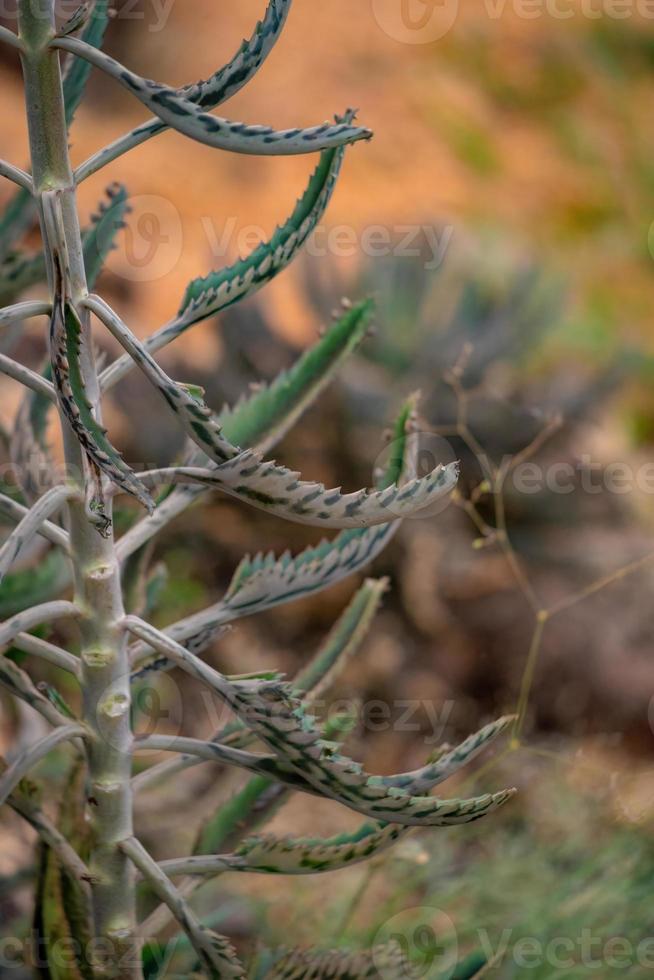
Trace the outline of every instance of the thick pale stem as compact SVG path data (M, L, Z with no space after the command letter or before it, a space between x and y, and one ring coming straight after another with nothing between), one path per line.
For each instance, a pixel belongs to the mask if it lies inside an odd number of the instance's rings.
M92 851L89 862L92 878L93 908L97 950L102 950L95 970L99 977L136 980L142 976L136 928L135 879L133 866L119 845L133 834L131 785L132 747L129 677L126 641L120 624L124 616L118 565L112 536L104 539L88 521L83 502L74 499L68 503L71 547L74 568L75 602L80 611L83 706L83 720L90 734L87 745L92 825ZM19 23L35 197L39 206L52 299L54 304L53 246L66 252L64 290L77 305L87 294L76 197L69 156L59 55L50 45L54 34L54 0L19 0ZM67 424L62 420L68 477L82 484L84 480L84 464L79 445ZM100 417L99 390L89 342L83 365L88 395ZM43 217L43 196L55 194L60 215L60 232L55 243ZM86 315L82 326L88 336L89 324Z

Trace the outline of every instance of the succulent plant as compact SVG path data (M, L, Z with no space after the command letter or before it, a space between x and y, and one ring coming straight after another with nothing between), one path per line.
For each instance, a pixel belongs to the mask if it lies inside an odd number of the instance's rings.
M152 356L195 324L254 292L289 264L320 219L329 201L348 145L371 138L349 110L332 123L285 131L230 121L211 113L252 78L277 42L292 0L270 0L265 16L229 64L206 80L177 90L140 77L100 50L109 12L107 0L83 4L62 26L56 26L53 0L18 0L18 34L2 27L0 37L21 56L30 139L31 173L0 161L0 174L20 187L0 223L0 244L5 255L1 291L12 303L0 311L3 327L41 316L48 322L49 361L41 374L2 354L0 370L27 387L10 444L22 497L3 495L1 508L16 524L0 549L1 601L10 614L0 625L0 684L41 715L51 730L1 768L0 799L29 822L43 840L34 924L48 960L41 973L50 977L141 977L147 931L137 912L137 887L141 881L172 914L192 950L191 971L210 977L242 977L247 973L229 940L201 921L188 901L193 882L228 872L296 875L334 870L372 857L417 827L443 827L479 819L508 801L511 789L464 800L433 796L435 787L477 754L507 727L503 718L411 772L371 776L340 748L348 720L334 718L321 728L311 705L356 650L383 596L386 582L366 580L312 661L290 682L273 672L232 678L211 667L202 654L228 623L321 589L362 569L389 541L404 518L418 515L455 488L458 468L450 464L418 477L415 471L416 400L408 399L395 422L391 457L372 488L348 494L310 481L269 459L269 453L367 334L371 311L369 301L345 306L340 317L288 372L217 414L205 404L201 388L171 380ZM318 164L291 217L247 258L191 282L173 319L142 343L105 300L91 291L111 241L127 210L126 192L113 185L87 232L80 232L76 187L90 175L169 127L211 147L238 153L266 155L320 153ZM218 490L282 519L338 531L338 535L297 555L260 554L242 560L223 599L201 612L160 630L147 622L150 542L171 520L204 494ZM134 795L150 784L206 760L243 769L249 781L200 828L194 855L159 863L134 833ZM134 470L115 448L101 418L103 395L134 367L156 389L190 444L185 460L154 471ZM235 718L208 740L134 733L131 693L144 677L177 667L220 698ZM72 171L68 133L91 66L125 87L153 113L153 117ZM254 977L401 976L401 951L393 946L362 953L273 950L248 969ZM339 802L365 819L359 830L330 839L295 839L256 834L288 794L297 791ZM30 770L64 743L75 754L56 823L48 815ZM55 686L35 683L14 651L46 661L79 686L78 706L71 707ZM39 536L52 548L42 566L44 581L11 571L17 557ZM60 418L66 466L57 479L48 456L46 429L51 410ZM62 621L79 630L79 655L42 637L37 628ZM109 331L125 352L100 372L91 331ZM129 509L130 528L115 539L113 501L118 494L134 498L147 514ZM38 216L44 250L35 258L17 253L16 243ZM173 758L134 775L135 755L148 749L172 752ZM46 277L47 300L16 301L18 291ZM58 940L70 942L75 955L64 964L50 954Z

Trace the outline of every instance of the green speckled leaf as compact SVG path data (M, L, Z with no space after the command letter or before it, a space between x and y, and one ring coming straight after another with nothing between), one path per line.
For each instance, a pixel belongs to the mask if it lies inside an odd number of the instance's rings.
M326 952L320 952L313 950L297 950L284 953L276 958L274 963L262 977L266 980L406 980L410 970L404 962L400 949L396 944L385 947L380 947L371 952L352 953L341 950Z
M99 68L126 88L166 125L191 139L212 147L238 153L263 156L305 154L341 146L355 141L371 139L370 130L344 122L278 131L269 126L240 123L204 112L178 90L141 77L106 54L74 38L64 38L57 41L57 46L72 52Z
M175 321L162 333L159 346L172 340L190 325L215 314L256 291L272 279L293 260L321 219L331 199L340 171L344 154L344 147L324 151L305 191L285 224L277 228L269 241L263 243L247 257L226 268L216 271L191 283L187 289ZM354 117L349 112L343 119L349 123ZM364 312L359 307L359 316Z
M255 447L261 452L268 452L289 430L304 412L316 399L352 352L356 349L366 335L372 311L372 302L364 301L345 311L316 344L304 353L290 369L284 372L268 385L259 386L255 392L242 398L233 408L224 410L217 418L224 434L233 444L246 448Z

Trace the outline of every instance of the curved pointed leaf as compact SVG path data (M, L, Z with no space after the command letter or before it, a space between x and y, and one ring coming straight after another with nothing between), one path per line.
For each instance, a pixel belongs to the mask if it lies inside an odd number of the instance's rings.
M321 794L373 819L410 826L447 826L474 821L499 808L515 794L513 789L474 798L445 800L429 796L412 795L411 789L385 785L384 778L367 774L358 763L334 751L334 746L324 741L312 717L305 713L302 703L283 685L274 684L246 687L235 684L223 693L237 714L278 757L280 762L312 786Z
M238 401L234 407L223 410L218 417L223 433L233 444L246 448L256 447L259 452L265 453L278 443L329 383L346 359L354 352L365 337L369 326L373 305L371 301L364 301L345 311L328 329L316 344L303 353L293 366L279 375L269 384L259 386L254 392Z
M54 304L50 330L52 373L60 406L84 451L102 472L126 492L134 496L150 511L154 506L151 497L107 438L106 431L95 419L92 407L86 393L80 357L82 341L82 329L80 321L72 305L59 293ZM99 511L97 515L98 524L106 527L108 516Z
M477 756L514 722L516 716L504 716L471 735L456 747L441 754L438 759L415 771L396 776L383 777L384 785L410 788L412 793L419 793L441 783Z
M254 125L231 121L202 111L177 90L139 76L109 56L80 40L73 38L62 38L53 40L53 46L69 51L103 71L125 87L164 123L189 138L214 148L245 154L264 155L290 155L311 153L357 141L370 139L372 134L370 130L345 123L324 124L303 129L299 128L277 131L268 126Z
M162 330L157 340L157 348L167 344L191 325L217 313L256 291L279 274L296 256L325 213L340 173L345 150L343 146L323 151L318 165L310 178L307 188L284 225L277 228L269 241L263 242L247 257L226 268L211 273L192 282L187 289L176 318L170 326ZM350 109L339 123L351 123L355 115Z
M364 490L344 494L339 488L329 489L322 484L302 480L300 474L270 461L251 451L246 451L212 469L178 468L162 472L182 482L195 482L224 492L255 507L292 522L328 528L358 528L393 522L398 519L417 516L454 489L458 478L458 464L439 466L426 476L412 480L403 487L394 485L382 491ZM210 429L208 425L199 423L197 442L205 445Z
M369 528L344 531L331 541L324 541L294 556L287 553L279 558L272 554L244 558L235 573L225 596L219 603L170 627L166 631L171 638L193 648L235 619L260 612L327 588L369 564L392 539L400 525L399 520L392 523ZM401 485L415 476L414 442L409 438L415 424L416 396L411 396L404 405L395 423L392 439L396 449L376 484L379 489L397 482ZM135 652L135 662L141 662L143 650Z
M205 109L213 108L232 97L252 79L267 57L281 34L293 0L269 0L264 18L256 24L254 31L249 40L244 40L236 54L228 64L206 80L185 87L181 90L184 96L199 107Z
M387 587L387 580L368 580L359 590L315 656L293 681L295 691L304 694L307 703L318 698L333 681L336 673L344 667L360 646ZM200 835L195 849L196 853L210 853L225 845L225 839L235 822L243 832L244 828L251 831L263 820L267 819L286 798L288 790L261 777L254 777L247 784L243 791L218 810L206 823ZM250 744L253 738L240 722L234 722L216 736L216 741L243 748ZM355 717L329 716L326 725L325 740L342 739L356 721Z
M256 507L293 522L333 528L364 527L416 515L453 489L458 478L458 465L438 466L424 477L411 479L403 487L393 484L383 489L344 494L338 489L327 489L321 484L302 481L298 474L261 457L251 450L241 451L225 437L215 416L199 397L171 380L117 315L98 297L89 297L85 304L102 320L165 400L191 439L215 464L214 469L204 470L181 467L160 472L162 482L200 483L223 491Z
M292 0L270 0L263 20L257 24L249 41L244 41L231 61L207 80L183 87L180 91L190 101L204 109L212 109L233 96L254 76L270 53L282 31ZM155 117L125 134L87 160L78 170L77 177L81 181L125 153L168 129L167 125Z
M151 335L144 343L145 349L152 354L172 342L194 324L216 314L255 292L270 281L291 263L321 219L330 201L342 164L344 148L324 151L304 193L285 224L277 228L270 240L262 243L248 257L193 281L187 289L175 319ZM263 409L272 409L281 426L285 408L293 413L286 427L290 426L314 394L311 389L311 373L316 372L316 380L320 379L320 367L327 375L330 358L339 359L339 347L353 331L353 341L342 354L347 354L366 333L358 329L370 317L371 303L362 303L347 311L325 337L325 343L317 345L300 359L297 366L261 391L259 399L253 396L226 413L226 422L242 432L243 440L233 439L238 445L247 446L256 441L258 428L263 426ZM105 389L119 380L132 366L130 360L125 356L116 360L102 375L101 382Z
M411 975L411 968L404 961L404 957L396 943L385 947L380 947L371 952L350 953L342 950L319 952L315 950L295 950L284 953L262 977L262 980L378 980L383 976L384 980L404 980Z
M202 856L162 862L161 866L167 875L212 875L228 871L291 875L305 875L338 870L361 862L391 847L400 839L413 829L391 824L365 824L353 833L345 833L329 838L280 838L273 835L264 835L246 839L233 854L215 856Z

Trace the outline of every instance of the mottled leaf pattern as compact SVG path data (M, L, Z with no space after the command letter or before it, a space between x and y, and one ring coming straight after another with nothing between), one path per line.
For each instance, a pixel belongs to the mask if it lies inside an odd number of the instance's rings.
M365 490L344 494L338 489L327 489L321 484L302 481L299 474L262 457L252 450L241 451L226 439L215 416L202 400L169 378L115 313L99 297L89 297L87 306L99 316L162 396L192 440L215 464L213 469L204 470L182 467L161 471L161 482L196 482L225 492L256 507L293 522L331 528L364 527L418 514L454 489L458 476L458 465L438 466L424 477L412 479L402 486L393 484L381 490Z
M180 482L197 482L204 486L225 492L255 507L292 522L327 528L357 528L392 522L398 519L418 516L432 504L452 491L458 479L458 465L454 464L438 467L426 476L409 481L404 487L394 485L382 491L364 490L344 494L339 488L327 489L324 485L302 480L300 474L270 461L251 451L245 451L212 469L180 468L162 472ZM205 422L198 425L197 443L206 446L212 428Z
M385 785L384 778L367 774L358 763L334 751L333 745L324 742L313 718L306 714L300 701L285 686L272 684L247 688L235 684L223 692L232 708L289 769L305 780L321 794L375 819L411 826L444 826L472 822L502 806L514 794L513 789L474 798L446 800L428 796L412 795L411 789Z
M361 530L345 531L331 541L325 541L316 547L310 547L294 557L288 553L278 558L273 554L244 557L220 606L221 621L225 622L261 611L324 589L366 566L383 550L397 531L398 522Z
M414 829L410 826L378 822L373 824L367 823L354 832L341 834L329 839L310 838L306 839L279 838L272 835L264 835L248 839L232 854L205 859L200 857L184 861L184 873L201 875L219 873L223 871L244 871L277 874L301 875L336 870L362 861L391 847ZM431 789L473 758L510 724L511 718L493 723L465 741L455 750L442 756L441 769L428 780L425 774L406 774L403 780L413 793ZM266 808L266 793L274 796L274 785L256 776L247 785L247 800L240 800L241 822L257 807L262 811ZM210 821L205 829L196 853L207 854L206 844L215 836L215 828ZM168 873L174 873L175 862L165 862L164 866ZM396 785L395 777L384 777L384 785ZM224 827L225 817L223 813L220 827Z
M304 694L307 702L317 699L333 682L336 675L357 651L366 634L387 586L386 581L369 580L361 587L316 654L293 681L294 691ZM234 821L238 827L252 831L286 799L287 789L260 777L253 777L242 792L222 807L205 824L195 849L196 853L209 853L224 845ZM234 722L217 734L214 740L244 748L253 740L249 730L239 722ZM323 737L328 741L335 739L341 741L356 721L355 717L329 715Z
M56 46L76 54L118 81L164 123L189 138L214 148L239 153L267 156L305 154L371 138L372 134L370 130L345 123L324 124L307 128L297 128L279 131L265 125L250 125L225 119L202 111L180 91L139 76L106 54L75 38L62 38L52 42Z
M296 950L283 954L265 974L265 980L405 980L410 974L410 968L404 961L403 955L397 945L389 945L388 947L378 948L371 952L350 953L342 950L319 952L312 950Z
M285 224L277 228L269 241L263 243L245 259L241 259L232 265L195 280L188 287L175 320L157 336L157 348L170 342L189 326L217 313L256 291L276 276L293 260L321 219L330 201L341 169L345 147L324 151L303 195ZM351 123L355 115L349 111L341 122ZM360 306L357 312L360 318L365 315Z
M292 557L288 552L279 558L272 554L244 558L235 573L225 596L220 602L198 614L187 618L167 629L167 635L196 652L204 647L227 623L244 616L251 615L324 589L363 568L379 554L396 533L400 521L369 528L345 531L331 541L325 541ZM396 420L392 434L393 452L384 471L378 477L376 486L383 489L397 481L401 485L415 476L415 442L410 437L416 423L416 397L412 396L404 405ZM143 655L142 650L134 655L139 662ZM161 657L155 661L161 667Z
M264 19L256 25L254 32L248 41L244 41L234 57L227 65L205 81L183 87L180 91L190 101L204 109L212 109L236 94L257 72L274 46L283 28L292 0L270 0ZM82 180L131 149L140 145L168 128L160 119L154 118L140 125L101 150L82 165L77 176Z
M254 776L207 820L199 835L194 850L194 854L215 854L222 850L237 847L245 835L252 834L260 829L288 799L292 790L286 785L261 776ZM326 740L342 742L353 729L357 720L354 712L330 714L325 723L324 736Z
M75 310L62 294L58 293L55 300L50 329L50 347L53 379L61 408L88 457L115 483L128 493L134 496L150 511L154 505L151 497L107 438L106 431L95 419L92 406L86 393L80 356L83 337L82 326ZM106 527L109 517L100 510L97 515L98 526Z
M221 603L203 615L218 625L246 615L250 615L326 588L366 566L382 551L400 527L398 521L389 524L343 532L331 541L323 541L316 547L310 547L295 557L287 553L278 558L274 554L246 556L240 564ZM395 448L384 472L380 474L376 483L380 490L397 483L401 486L415 477L415 447L411 435L416 423L416 398L412 397L405 403L395 423L392 434L392 443ZM193 624L199 622L199 616L186 621L192 636ZM176 633L175 638L180 639L181 634Z
M360 304L345 312L313 347L305 353L291 369L232 408L224 410L217 419L229 441L244 448L253 448L266 453L282 438L300 416L314 401L351 350L357 345L367 317L367 304ZM202 487L196 485L179 487L164 496L152 517L143 521L125 536L119 544L122 557L126 557L156 533L157 529L163 526L184 510L205 491ZM192 464L206 465L207 455L196 449Z
M429 789L445 780L466 764L471 761L500 735L504 733L515 719L514 716L504 716L482 728L453 749L444 752L433 762L413 772L383 778L384 785L408 788L413 793L419 793Z
M269 0L264 18L256 24L254 31L249 40L244 40L237 53L227 65L205 81L183 87L182 92L185 98L204 109L213 108L232 97L249 82L259 69L274 46L282 31L293 0Z
M201 856L177 861L163 861L161 867L167 874L212 875L226 871L292 875L304 875L333 871L359 863L392 846L412 828L403 828L397 825L366 824L353 833L344 833L327 839L311 838L302 839L284 838L267 835L247 839L233 854L210 857Z

